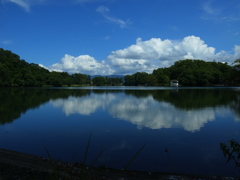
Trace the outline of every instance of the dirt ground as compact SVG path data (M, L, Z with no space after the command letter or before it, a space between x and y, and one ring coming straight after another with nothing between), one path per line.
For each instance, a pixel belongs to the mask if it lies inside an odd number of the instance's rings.
M198 175L172 174L165 173L159 172L152 172L152 173L140 171L136 171L120 170L105 168L90 168L83 166L79 164L71 164L64 162L55 161L41 157L36 156L4 149L0 149L0 180L27 180L25 179L33 180L31 179L40 180L52 180L59 179L66 180L70 179L99 180L163 180L225 180L240 180L240 178L227 177L205 176Z

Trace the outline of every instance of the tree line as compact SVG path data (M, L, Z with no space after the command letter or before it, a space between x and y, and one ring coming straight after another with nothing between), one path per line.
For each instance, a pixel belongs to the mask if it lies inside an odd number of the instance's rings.
M188 59L182 60L177 61L171 66L167 68L160 68L153 70L152 75L145 72L138 72L132 75L126 75L124 78L126 85L138 85L161 86L168 86L171 80L178 80L181 86L211 86L216 85L223 86L232 86L240 84L240 59L238 59L234 62L233 66L228 65L227 63L217 62L216 61L208 62L201 60L197 60Z
M189 59L176 61L173 65L167 68L161 68L155 69L152 73L138 72L131 75L126 75L123 77L107 77L99 76L93 78L89 75L79 73L69 74L66 72L62 72L50 71L34 63L29 63L24 60L20 59L20 56L11 52L11 51L0 48L0 87L11 87L15 86L26 87L40 87L45 85L54 86L63 86L86 85L95 85L99 86L106 85L116 85L137 86L141 85L150 86L169 86L170 80L174 79L178 80L180 85L185 86L206 86L219 85L232 86L240 84L240 59L236 59L232 67L226 63L216 62L217 61L208 62L201 60L195 60Z
M0 48L0 87L15 87L13 86L22 87L39 87L47 85L52 86L63 86L86 85L118 85L122 83L122 78L116 77L115 78L109 77L95 77L93 78L89 75L78 73L71 74L71 75L66 72L62 72L50 71L38 65L39 64L29 63L24 60L20 59L20 56L8 50L3 50L5 49Z

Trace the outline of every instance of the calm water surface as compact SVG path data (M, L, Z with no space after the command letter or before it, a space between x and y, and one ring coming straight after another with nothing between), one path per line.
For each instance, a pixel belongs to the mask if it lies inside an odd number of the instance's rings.
M86 164L91 165L99 154L104 150L93 166L103 166L115 168L123 168L141 147L147 142L144 148L134 161L130 164L129 169L137 170L214 175L240 176L239 172L232 163L227 163L219 147L219 143L234 139L240 142L240 88L157 88L135 87L87 87L83 88L42 88L0 89L0 147L13 150L47 157L46 146L52 158L72 162L83 162L88 139L92 135Z

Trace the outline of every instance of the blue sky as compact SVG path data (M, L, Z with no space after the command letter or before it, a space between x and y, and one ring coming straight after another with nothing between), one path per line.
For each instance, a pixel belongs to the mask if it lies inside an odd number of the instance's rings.
M235 60L240 58L240 0L0 0L0 47L18 54L23 59L30 63L34 63L39 64L50 70L87 74L93 75L98 74L104 75L117 74L125 75L137 72L146 72L151 73L154 69L171 66L176 61L189 58L210 61L214 60L231 64Z

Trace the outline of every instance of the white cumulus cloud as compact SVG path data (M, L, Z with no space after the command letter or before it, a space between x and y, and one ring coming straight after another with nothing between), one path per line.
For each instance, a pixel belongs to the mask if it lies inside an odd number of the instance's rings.
M108 74L112 74L113 72L108 66L108 65L104 63L104 61L99 62L92 57L88 55L81 55L77 57L76 57L66 54L61 60L61 62L51 65L53 66L48 67L49 70L54 71L62 71L72 73L92 74L103 74L101 75Z
M198 37L192 36L187 36L182 41L162 40L159 38L153 38L146 41L142 41L141 38L137 38L136 44L132 45L127 48L115 51L110 54L107 59L108 64L109 64L116 69L116 73L124 73L131 72L130 68L134 71L142 71L151 73L154 68L164 67L172 65L175 61L185 59L199 59L207 61L211 61L216 60L226 62L231 62L235 60L239 56L240 50L240 46L235 46L234 50L234 54L230 54L223 51L216 53L214 48L209 46L202 40Z
M215 60L221 62L227 62L230 64L240 57L240 46L236 44L231 53L224 51L216 52L216 49L213 47L209 47L200 37L192 36L188 36L179 41L167 39L163 40L159 38L152 38L148 40L144 41L140 38L137 38L136 43L124 49L120 49L115 51L112 51L105 60L101 61L96 60L95 58L88 55L81 55L77 57L69 55L65 55L60 62L47 68L51 70L63 71L72 73L79 72L79 73L108 75L111 74L132 74L136 72L144 72L151 73L155 69L164 67L168 67L174 64L175 61L187 59L198 59L207 61L211 61Z

